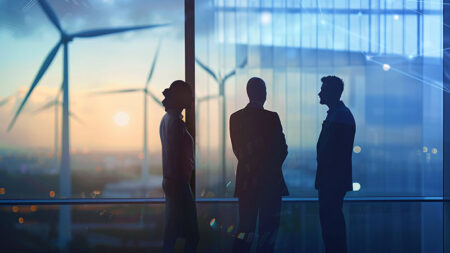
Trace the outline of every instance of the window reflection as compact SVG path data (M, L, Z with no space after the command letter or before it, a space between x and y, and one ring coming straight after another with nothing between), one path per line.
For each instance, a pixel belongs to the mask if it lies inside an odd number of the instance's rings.
M442 155L438 152L431 156L421 152L423 146L432 146L440 151L442 143L442 3L389 1L238 1L220 1L198 0L196 19L196 57L215 72L225 72L236 68L236 75L226 82L224 98L197 102L197 195L204 197L206 192L215 197L233 196L235 160L228 137L224 143L219 137L226 128L222 127L223 101L226 97L226 120L232 112L245 106L247 102L245 84L251 76L263 77L268 87L268 100L265 105L266 109L278 111L282 121L289 148L289 154L284 166L286 181L293 197L316 195L313 185L315 170L315 145L322 121L327 111L318 105L317 96L321 77L330 73L342 77L345 84L343 99L355 115L357 126L353 179L364 187L350 196L442 196ZM197 98L206 97L218 94L219 88L206 70L197 64L196 72ZM239 67L243 59L248 59L248 66ZM225 157L226 163L219 162ZM227 187L230 180L232 185Z
M347 218L349 250L353 252L416 252L418 248L426 252L442 252L443 242L442 229L437 229L436 224L443 223L442 203L355 203L347 202L343 211ZM149 205L91 205L69 206L72 215L70 232L71 236L68 242L68 248L76 252L118 251L123 252L161 252L163 230L164 204L151 204ZM59 252L58 243L60 239L59 222L55 219L61 206L25 206L19 206L17 212L12 212L10 207L0 207L0 213L2 250L8 252L25 252L32 251ZM280 229L277 236L275 248L277 252L323 252L317 207L316 203L285 202L282 209ZM237 216L237 203L198 203L198 220L201 237L198 252L229 252L236 234Z

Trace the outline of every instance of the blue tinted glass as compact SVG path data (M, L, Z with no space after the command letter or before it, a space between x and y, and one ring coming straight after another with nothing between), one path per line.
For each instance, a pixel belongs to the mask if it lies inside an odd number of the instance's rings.
M335 15L334 31L335 35L334 44L334 49L337 50L343 50L347 48L348 39L350 34L350 32L348 29L348 16L346 15Z
M369 1L318 1L319 5L315 8L315 1L302 1L303 11L288 2L274 10L251 8L242 11L248 14L248 22L224 23L219 22L211 25L208 31L198 36L197 55L206 59L208 66L217 73L226 73L236 68L236 75L227 80L224 90L227 95L225 115L221 110L224 99L212 100L201 104L198 114L198 143L197 191L200 196L232 196L234 190L236 162L228 137L225 143L220 140L223 118L228 119L231 113L245 106L248 100L245 91L245 84L250 76L259 76L266 80L268 94L265 108L279 112L289 147L289 154L283 166L286 180L292 196L314 196L315 158L315 147L321 124L326 114L326 108L318 104L317 94L321 86L320 77L334 73L344 79L345 87L342 99L352 111L357 121L357 129L353 157L353 179L357 190L353 196L425 196L441 194L442 156L441 152L442 122L442 58L441 50L442 30L439 25L443 13L433 12L423 14L415 12L402 12L403 1L383 1L371 0L371 10L354 11L357 6L369 6ZM218 85L201 67L197 66L197 84L202 95L213 94L218 91ZM211 17L211 23L226 12L232 16L233 9L220 9L201 12L197 18L203 22ZM247 33L248 43L243 40L236 43L226 39L221 40L222 36L233 38L231 33ZM220 151L226 148L226 164L221 163ZM248 59L248 65L239 68L240 60ZM378 12L379 7L388 11ZM423 53L416 50L424 47Z
M356 15L350 15L350 32L349 30L350 36L350 50L353 51L361 51L361 47L360 49L361 43L361 39L362 39L361 35L361 31L360 16Z
M431 0L429 1L423 1L423 9L426 10L442 10L442 5L443 5L442 1L436 0Z
M424 36L423 48L424 52L423 52L425 56L436 57L441 57L442 39L442 28L441 30L442 24L442 17L437 15L429 15L425 16L423 22L425 27L429 28L424 30Z

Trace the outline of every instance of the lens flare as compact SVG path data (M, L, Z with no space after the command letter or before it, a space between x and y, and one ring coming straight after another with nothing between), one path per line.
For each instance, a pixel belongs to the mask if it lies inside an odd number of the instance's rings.
M352 185L353 187L353 191L358 191L362 188L361 187L360 183L356 182L355 181Z
M212 227L215 225L216 221L216 220L214 217L212 220L211 218L210 225Z

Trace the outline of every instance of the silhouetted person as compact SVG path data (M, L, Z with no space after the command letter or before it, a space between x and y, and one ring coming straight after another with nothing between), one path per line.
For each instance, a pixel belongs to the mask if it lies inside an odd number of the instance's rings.
M199 239L196 206L190 186L190 178L195 166L194 159L194 152L193 139L187 130L185 124L182 119L182 110L189 107L193 101L192 92L188 84L183 81L177 80L172 83L169 88L164 90L163 94L165 98L162 102L165 108L166 112L160 124L160 135L162 147L163 173L163 188L166 200L163 252L173 252L177 238L182 237L186 238L185 248L184 252L195 252Z
M335 76L322 77L322 86L319 95L320 99L320 103L329 107L328 114L322 125L322 128L317 145L317 168L315 186L319 194L319 204L320 220L322 231L322 235L327 253L336 252L343 253L347 252L346 232L344 216L342 210L343 202L346 192L352 190L352 151L356 127L352 113L344 104L340 99L344 86L343 81L339 78Z
M233 252L250 252L252 242L255 236L257 217L259 212L259 239L257 243L257 252L273 252L275 242L280 220L281 196L289 195L282 173L282 165L287 155L287 146L278 114L264 109L263 105L266 99L266 86L262 79L254 77L247 82L247 92L250 102L246 107L232 114L230 118L230 133L233 150L238 160L236 175L235 197L239 198L239 227L233 247Z

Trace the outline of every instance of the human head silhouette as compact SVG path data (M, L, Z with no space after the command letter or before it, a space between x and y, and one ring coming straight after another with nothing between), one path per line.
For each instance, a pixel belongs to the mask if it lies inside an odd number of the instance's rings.
M193 99L192 91L189 85L185 82L181 80L177 80L172 82L169 88L166 89L162 92L165 98L162 102L166 110L171 109L176 109L181 110L185 108L189 108L192 105Z
M266 92L266 86L264 81L260 78L256 77L253 77L248 80L247 87L246 86L248 96L251 102L252 101L258 102L263 104L266 100L267 93Z
M321 89L318 95L320 99L320 104L323 104L328 106L329 107L338 103L342 94L344 87L343 81L339 77L333 76L326 76L321 78L322 84Z

